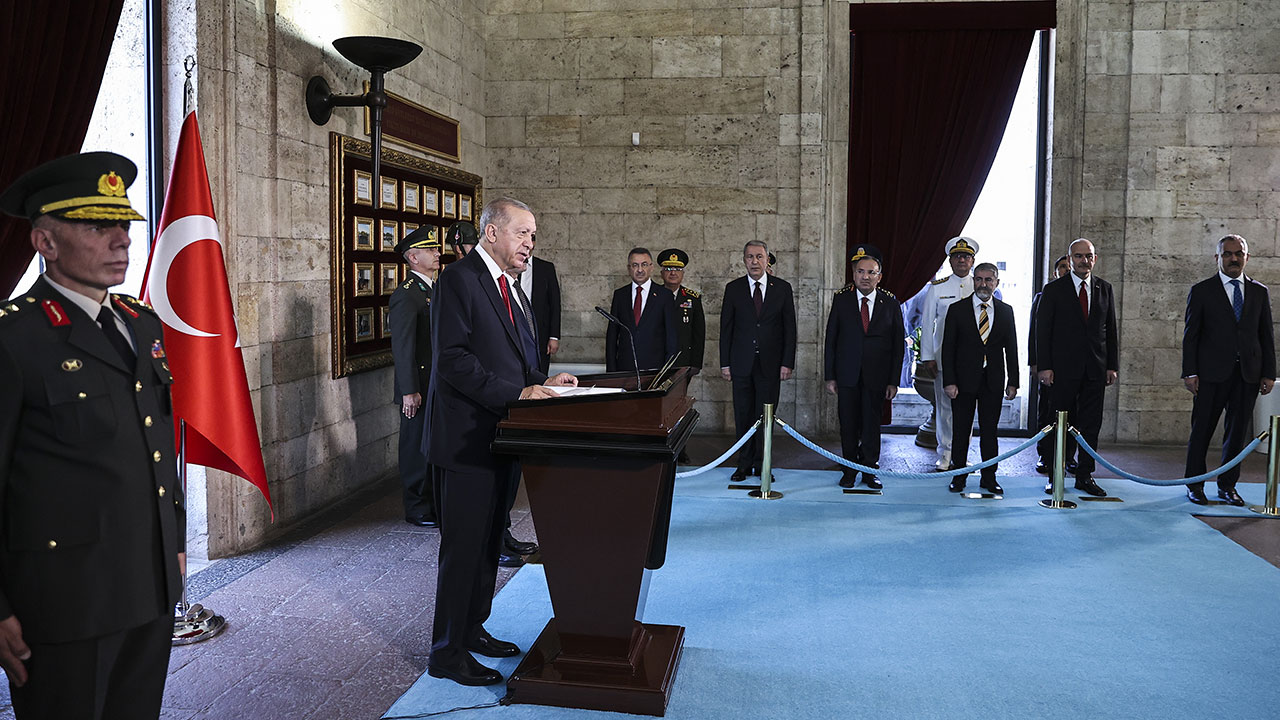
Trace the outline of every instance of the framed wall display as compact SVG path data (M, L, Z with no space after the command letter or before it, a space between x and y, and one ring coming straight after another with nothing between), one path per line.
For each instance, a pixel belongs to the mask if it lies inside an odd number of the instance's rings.
M389 178L384 175L380 180L381 187L380 198L380 207L384 209L398 209L399 205L398 201L399 193L399 181L394 178Z
M391 295L396 289L399 283L399 265L396 263L382 263L380 266L380 294L385 295Z
M473 215L477 214L483 191L481 178L454 167L441 165L419 156L384 148L381 166L382 177L376 186L371 182L370 144L366 140L330 133L331 277L332 376L338 378L392 365L391 346L387 312L390 294L406 276L402 258L394 253L394 246L409 233L426 226L435 230L439 238L453 220L440 217L441 192L450 192L456 216L461 198L469 197ZM382 187L394 194L395 206L383 203ZM441 258L445 264L456 259L448 253ZM413 209L415 193L419 210Z
M354 242L353 247L354 251L371 250L375 250L374 239L374 222L371 218L358 217L354 217Z
M441 190L441 217L452 219L457 219L457 193L446 190Z
M459 209L458 216L460 220L472 220L472 197L469 195L459 195Z
M423 214L434 216L439 215L439 190L433 187L422 186L421 190L422 194L422 210Z
M403 183L403 208L406 212L413 213L417 213L421 212L419 191L420 186L416 183L405 181Z
M370 307L368 308L356 308L354 311L354 337L356 342L361 342L374 339L374 309Z
M389 307L379 307L380 325L380 337L384 339L389 339L391 336L391 328Z
M353 170L354 199L354 204L373 206L372 173L359 170Z

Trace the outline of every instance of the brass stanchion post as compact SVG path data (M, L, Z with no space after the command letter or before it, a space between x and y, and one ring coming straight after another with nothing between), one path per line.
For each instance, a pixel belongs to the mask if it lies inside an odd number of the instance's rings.
M766 403L763 407L763 418L760 431L763 435L763 458L761 470L761 486L759 490L753 490L748 493L750 497L766 499L778 499L783 497L782 493L771 490L772 455L774 416L774 405Z
M1040 500L1039 505L1046 508L1055 509L1072 509L1077 507L1076 503L1064 499L1065 466L1066 450L1066 438L1068 422L1068 411L1058 411L1055 426L1055 438L1054 461L1052 472L1053 492L1051 500Z
M1267 480L1265 494L1265 504L1249 506L1251 511L1269 517L1280 517L1280 511L1277 507L1277 486L1280 479L1280 416L1274 415L1270 416L1268 448Z

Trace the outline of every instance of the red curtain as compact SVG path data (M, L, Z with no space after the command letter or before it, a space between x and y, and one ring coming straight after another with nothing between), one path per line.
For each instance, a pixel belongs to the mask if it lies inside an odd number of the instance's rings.
M847 241L846 258L856 244L871 243L884 253L884 285L905 301L926 284L942 262L945 243L961 231L981 190L999 146L1036 30L1054 26L1054 1L1041 2L1007 2L911 3L851 6L852 59Z
M3 140L3 150L0 154L0 192L25 172L46 161L79 151L86 135L124 0L10 0L0 3L0 44L7 59L0 75L0 136ZM29 222L0 213L0 298L10 297L34 253L29 241Z

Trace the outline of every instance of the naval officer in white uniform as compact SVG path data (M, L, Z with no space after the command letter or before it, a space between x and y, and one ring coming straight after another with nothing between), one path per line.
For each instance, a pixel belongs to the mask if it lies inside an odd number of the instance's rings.
M940 471L951 467L951 453L953 429L951 402L943 390L941 364L945 319L951 304L973 294L973 280L971 272L979 245L971 238L960 236L947 241L946 250L952 274L932 282L927 291L922 308L922 324L920 361L928 368L937 372L934 384L935 398L937 451L939 456L936 466Z

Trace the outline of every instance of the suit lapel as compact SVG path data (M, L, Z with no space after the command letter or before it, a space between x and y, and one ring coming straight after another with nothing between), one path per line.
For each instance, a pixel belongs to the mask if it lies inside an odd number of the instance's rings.
M499 316L499 320L514 348L523 356L520 340L516 329L512 321L516 309L513 305L511 314L508 313L507 308L495 281L489 274L488 267L481 258L476 258L478 266L477 272L482 290L489 300L495 313Z

